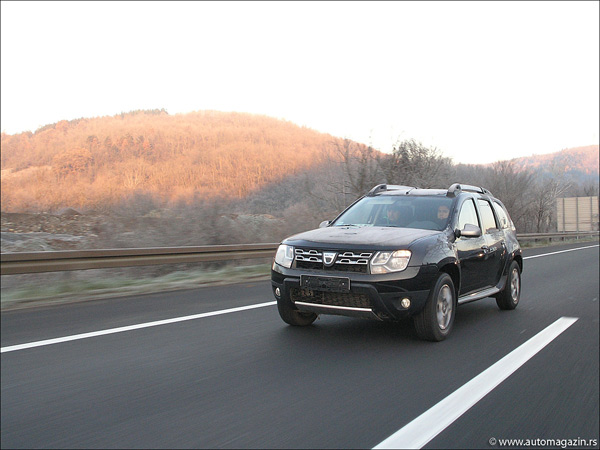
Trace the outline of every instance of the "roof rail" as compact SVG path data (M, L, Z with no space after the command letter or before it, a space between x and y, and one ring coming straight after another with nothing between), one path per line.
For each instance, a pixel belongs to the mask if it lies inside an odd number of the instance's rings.
M409 190L416 189L416 188L411 186L395 185L379 184L373 188L368 192L367 196L371 197L376 195L382 192L388 191L399 190Z
M447 196L455 196L462 191L467 192L472 192L490 195L493 195L490 191L482 187L473 186L464 184L454 183L448 189Z

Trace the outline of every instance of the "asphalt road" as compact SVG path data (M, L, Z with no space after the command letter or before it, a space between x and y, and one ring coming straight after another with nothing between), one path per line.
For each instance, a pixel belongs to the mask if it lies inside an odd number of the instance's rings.
M539 445L552 440L597 440L590 448L599 448L599 248L594 247L536 257L532 256L593 245L589 243L526 250L521 303L515 311L499 311L493 298L459 306L452 336L442 343L419 342L409 322L402 325L342 317L321 317L312 327L296 328L285 325L278 315L268 281L5 312L1 316L1 448L372 448L439 404L480 374L485 383L489 377L485 371L564 316L577 319L495 387L425 444L425 448L509 448L500 439L529 439ZM13 347L51 339L141 324L147 326L34 347ZM267 302L266 306L209 316L204 313ZM188 318L150 326L153 321ZM426 433L438 418L424 427Z

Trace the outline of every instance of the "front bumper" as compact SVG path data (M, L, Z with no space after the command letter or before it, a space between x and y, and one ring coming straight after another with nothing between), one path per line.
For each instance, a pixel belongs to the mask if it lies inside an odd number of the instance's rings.
M438 272L435 266L410 267L400 273L381 275L341 273L335 275L350 278L350 292L326 292L315 290L302 289L300 285L300 275L332 276L328 273L295 269L286 269L274 263L271 273L272 286L275 297L279 301L287 302L296 309L313 312L320 314L329 314L385 320L397 320L414 315L422 310L427 300L431 288L435 282ZM410 307L404 308L401 304L401 300L406 298L410 299Z

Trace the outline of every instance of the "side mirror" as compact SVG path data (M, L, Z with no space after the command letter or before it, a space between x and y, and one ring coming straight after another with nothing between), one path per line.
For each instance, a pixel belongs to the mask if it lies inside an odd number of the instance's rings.
M481 229L477 226L470 224L466 224L463 230L455 230L455 234L458 239L458 237L473 238L479 237L483 234L482 233Z
M319 228L327 227L332 222L330 221L324 221L319 224Z

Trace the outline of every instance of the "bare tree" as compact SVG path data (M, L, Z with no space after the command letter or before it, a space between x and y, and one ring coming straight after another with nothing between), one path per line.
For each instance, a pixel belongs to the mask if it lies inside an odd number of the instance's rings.
M548 173L538 174L537 175L534 185L528 194L532 197L532 216L536 222L534 224L536 232L544 232L549 230L554 219L554 215L556 207L556 199L562 196L572 187L572 183L567 180L565 176L565 172L553 164L550 168Z
M349 193L354 196L359 196L365 193L381 180L381 176L380 165L378 164L381 154L369 146L361 145L347 139L343 139L342 143L336 142L335 148L344 165L346 181L348 181Z
M433 147L427 147L413 139L398 142L394 145L393 150L391 155L387 155L379 159L379 165L387 183L422 187L423 188L438 187L447 182L448 177L452 165L450 159L443 156L437 148Z
M61 153L55 156L52 163L52 167L58 178L63 178L67 175L81 173L85 172L93 163L93 157L90 151L84 148L74 148Z
M533 199L530 193L535 181L535 175L532 171L518 168L513 160L508 161L499 161L493 164L490 171L487 171L483 186L487 187L497 198L501 199L508 210L515 225L522 231L526 231L528 218L532 215L531 210Z
M304 185L304 190L307 195L307 200L314 206L326 211L330 215L343 209L350 203L367 192L375 185L385 181L379 167L379 159L382 154L368 146L346 139L342 140L338 139L331 141L330 145L324 152L322 160L316 170L306 173Z

